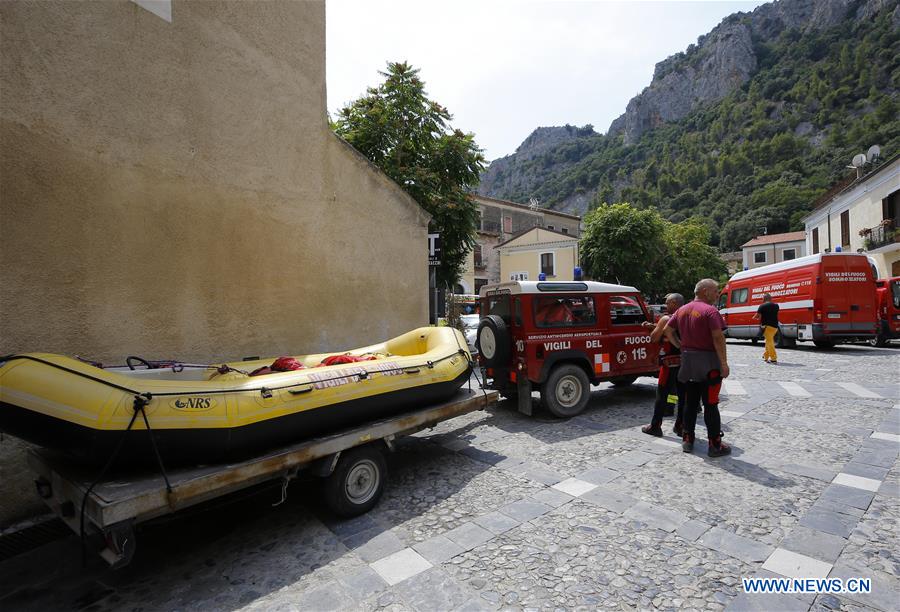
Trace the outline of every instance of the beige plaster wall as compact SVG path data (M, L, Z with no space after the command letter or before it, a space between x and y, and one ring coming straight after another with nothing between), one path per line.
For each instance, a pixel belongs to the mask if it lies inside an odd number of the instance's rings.
M375 342L427 323L427 215L394 184L330 132L325 119L325 2L303 1L237 2L173 2L172 24L125 0L94 2L24 2L13 0L0 4L0 354L47 350L121 363L126 355L205 361L346 349ZM24 445L7 436L0 443L0 529L40 509L24 460Z
M328 130L325 112L325 2L173 2L172 24L125 0L91 3L11 2L1 3L0 126L0 353L42 350L120 362L126 355L206 360L349 348L390 337L427 322L427 215L397 187Z
M548 276L548 280L566 281L574 279L574 268L577 264L577 250L576 243L565 244L565 238L556 233L540 229L535 229L514 240L508 242L498 249L499 253L501 283L509 280L512 273L528 272L528 280L537 280L540 272L540 254L551 252L555 254L555 276Z

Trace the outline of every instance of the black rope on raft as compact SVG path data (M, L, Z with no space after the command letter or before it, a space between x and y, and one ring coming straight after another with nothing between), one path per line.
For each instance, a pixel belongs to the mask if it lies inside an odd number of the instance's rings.
M101 483L104 477L118 456L124 444L127 435L132 429L139 413L142 417L155 454L160 471L166 485L167 493L172 494L172 488L148 420L145 409L153 398L151 393L143 393L134 395L132 416L127 427L123 432L115 448L105 464L83 495L80 512L80 524L79 535L81 542L82 564L84 568L87 564L87 557L85 525L86 507L87 501L94 488Z
M135 413L140 412L143 418L157 461L161 473L166 485L167 494L172 494L172 488L169 480L157 445L146 414L145 408L152 399L152 394L146 393L134 397L134 409Z
M287 385L269 387L268 386L240 389L191 390L155 393L154 396L215 395L229 393L237 393L273 391L348 378L357 374L337 374L329 378L292 383ZM144 395L148 393L133 389L39 358L28 355L12 355L5 358L0 359L0 363L17 359L29 360L62 370L67 372L134 395ZM433 369L435 365L449 359L455 358L457 354L453 353L438 359L420 364L400 366L393 368L368 372L368 374L382 373L405 370L422 367Z
M123 432L115 448L95 479L88 487L83 496L80 511L80 527L79 531L82 559L82 566L86 568L87 562L87 557L85 525L86 504L89 497L93 490L102 480L120 452L122 447L129 432L132 428L136 420L138 412L135 409L127 427Z

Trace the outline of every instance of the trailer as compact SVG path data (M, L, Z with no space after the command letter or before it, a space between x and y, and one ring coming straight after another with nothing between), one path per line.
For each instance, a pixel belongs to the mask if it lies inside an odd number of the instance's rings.
M39 495L56 515L99 552L100 556L113 567L121 567L130 563L136 548L136 526L227 495L272 481L281 481L283 496L290 482L301 474L324 479L325 504L337 515L349 517L365 513L375 505L382 494L387 474L384 452L392 449L394 439L432 427L443 421L494 405L498 399L497 391L460 389L454 397L445 402L273 450L263 455L237 463L185 468L167 472L169 487L159 472L150 472L96 482L96 467L76 466L67 455L46 449L35 448L30 451L26 461L36 476L35 484Z

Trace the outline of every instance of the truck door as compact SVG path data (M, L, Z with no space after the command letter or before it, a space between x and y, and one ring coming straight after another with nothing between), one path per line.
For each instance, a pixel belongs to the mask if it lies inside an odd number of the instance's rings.
M638 295L609 295L610 334L614 349L611 354L611 370L614 375L655 371L658 360L658 347L650 345L650 330L641 326L644 321L652 321L651 316L644 310Z

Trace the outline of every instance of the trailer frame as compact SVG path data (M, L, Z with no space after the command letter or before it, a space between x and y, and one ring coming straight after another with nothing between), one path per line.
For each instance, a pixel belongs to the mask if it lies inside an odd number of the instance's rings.
M444 402L269 451L262 455L234 463L184 468L166 471L172 488L169 492L160 472L149 471L99 482L91 489L98 468L73 464L70 457L62 453L40 448L31 449L26 459L36 477L35 484L39 495L54 513L77 534L81 533L81 511L83 503L85 532L95 540L102 536L96 547L101 557L114 567L122 567L131 561L135 548L137 525L270 481L282 479L284 492L289 483L301 473L319 477L331 478L344 451L367 446L378 452L391 449L395 438L433 427L443 421L495 405L498 399L498 392L481 389L460 389L453 397ZM379 489L372 505L382 493Z

